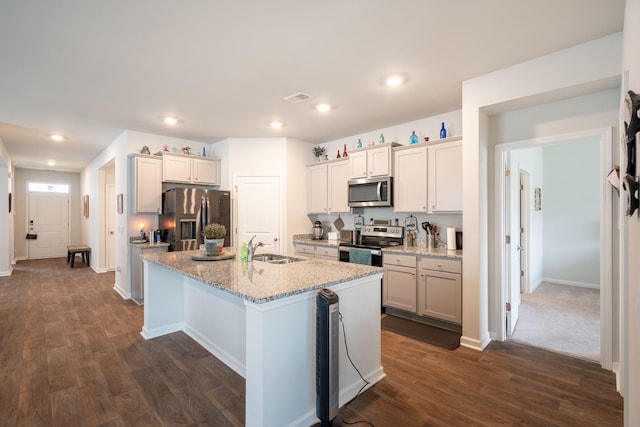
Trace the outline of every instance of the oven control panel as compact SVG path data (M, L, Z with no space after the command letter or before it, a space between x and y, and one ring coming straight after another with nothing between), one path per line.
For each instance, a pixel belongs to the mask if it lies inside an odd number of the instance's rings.
M404 227L400 226L374 225L363 225L361 229L361 234L364 236L374 236L388 238L398 238L400 239L404 237Z

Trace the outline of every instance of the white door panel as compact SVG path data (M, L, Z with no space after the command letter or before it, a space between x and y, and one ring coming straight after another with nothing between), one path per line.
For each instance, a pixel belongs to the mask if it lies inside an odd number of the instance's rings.
M505 176L505 205L506 235L510 235L510 243L506 243L505 254L506 254L508 270L507 277L507 303L509 308L506 314L507 328L507 336L511 336L515 329L519 314L520 294L520 254L518 249L520 246L520 232L519 215L520 211L519 202L519 174L511 168L510 156L508 152L505 164L505 170L510 170L509 175Z
M28 213L29 217L29 232L37 234L37 239L32 240L28 240L28 257L33 259L40 258L65 257L67 253L67 247L69 240L69 203L68 194L64 193L29 192L29 199Z
M111 271L115 269L115 244L116 214L117 207L115 189L115 185L111 184L106 187L107 192L106 209L106 217L107 221L106 228L106 239L107 252L106 250L107 258L107 269Z
M258 251L265 252L280 253L280 224L281 212L280 177L236 177L236 184L238 246L249 241L254 236L253 243L262 242L264 246Z

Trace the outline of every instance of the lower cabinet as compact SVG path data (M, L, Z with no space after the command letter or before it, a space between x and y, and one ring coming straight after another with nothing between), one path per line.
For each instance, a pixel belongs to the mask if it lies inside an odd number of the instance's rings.
M418 294L418 301L417 314L435 318L457 324L462 324L462 285L461 262L459 261L436 258L422 258L419 263Z
M416 256L393 254L383 254L383 266L385 269L383 276L383 290L382 294L383 306L394 308L415 313L417 308L416 291Z
M305 243L294 243L294 254L330 260L339 260L339 250L337 246L320 245L316 245Z
M401 310L411 316L418 316L436 319L459 325L462 325L462 271L461 260L430 257L420 257L404 254L392 254L384 252L383 265L384 269L382 298L384 307Z
M130 281L131 297L137 304L144 304L144 277L143 262L139 255L157 252L168 252L169 243L163 243L161 244L142 244L138 245L134 244L130 244Z

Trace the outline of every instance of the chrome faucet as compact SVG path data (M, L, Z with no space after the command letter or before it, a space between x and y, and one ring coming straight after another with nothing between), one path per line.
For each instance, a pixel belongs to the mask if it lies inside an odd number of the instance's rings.
M263 242L259 242L254 245L252 244L253 240L256 236L255 234L250 240L248 243L248 259L247 257L248 262L252 262L253 256L258 247L264 246Z

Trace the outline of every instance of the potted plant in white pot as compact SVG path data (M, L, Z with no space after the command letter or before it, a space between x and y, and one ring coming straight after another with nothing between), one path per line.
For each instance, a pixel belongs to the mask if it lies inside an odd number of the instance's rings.
M226 228L224 225L217 223L212 223L205 226L203 232L205 245L206 255L218 255L222 253L224 243L224 239L226 235Z

